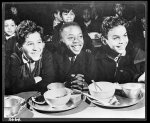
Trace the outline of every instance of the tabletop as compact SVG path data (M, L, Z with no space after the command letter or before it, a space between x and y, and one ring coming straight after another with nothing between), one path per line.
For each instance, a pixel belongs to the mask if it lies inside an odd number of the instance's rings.
M120 108L108 108L100 106L95 105L92 103L86 98L75 108L67 111L58 112L54 113L54 112L45 113L41 113L33 109L32 110L27 108L27 107L24 108L17 117L23 120L23 118L28 118L32 120L34 118L45 118L48 120L49 118L53 118L53 119L57 118L57 120L61 120L61 118L65 118L63 119L70 118L90 118L124 118L141 119L145 119L145 95L140 102L132 106ZM34 91L32 92L23 92L15 95L21 97L25 99L27 99L36 93L38 93Z

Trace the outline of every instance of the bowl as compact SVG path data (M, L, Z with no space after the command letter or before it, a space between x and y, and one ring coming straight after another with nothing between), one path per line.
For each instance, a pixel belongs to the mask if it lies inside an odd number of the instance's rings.
M7 116L5 117L9 116L13 116L13 115L18 113L18 112L21 107L20 103L21 105L21 101L20 98L19 98L15 96L7 96L9 97L5 97L4 100L4 116Z
M99 81L101 82L96 82L96 84L103 90L101 90L97 88L97 89L96 91L94 83L92 83L88 86L90 94L94 97L98 99L106 99L110 98L114 95L115 91L115 87L113 83L104 81Z
M48 90L57 89L64 88L65 87L64 83L56 82L52 83L51 82L48 86L47 84L47 88Z
M76 103L80 101L81 99L81 93L76 93L78 92L75 93L74 91L71 95L71 101L74 103Z
M122 85L122 88L124 92L128 98L138 98L139 94L141 94L142 86L140 83L126 83Z
M58 107L63 106L70 100L71 96L71 90L68 88L62 88L58 89L55 89L46 91L44 94L45 101L52 107Z

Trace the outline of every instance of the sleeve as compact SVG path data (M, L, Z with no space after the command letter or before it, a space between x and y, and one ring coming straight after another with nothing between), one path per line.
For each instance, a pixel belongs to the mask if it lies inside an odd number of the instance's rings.
M59 33L55 28L54 33L52 36L51 47L49 49L50 51L55 52L57 50L59 43Z
M87 70L86 75L86 80L89 85L91 82L91 80L95 80L96 76L96 64L94 59L94 55L90 53L86 53L89 54L87 56L88 60L85 61L88 61L88 64L86 64L86 70L87 68L86 72Z
M42 81L38 83L37 84L41 90L41 91L45 91L46 88L48 84L52 83L53 81L54 83L55 73L53 59L53 57L51 53L51 51L50 53L47 49L45 52L44 50L42 61L42 69L41 73Z
M136 68L133 62L131 61L130 60L130 64L126 65L126 64L123 66L119 68L117 75L118 75L117 78L119 82L120 83L135 82L136 80L135 81L136 72Z
M122 83L133 82L134 80L135 71L132 69L134 67L128 67L130 68L126 68L119 70L118 75L118 79L119 83Z
M28 88L32 88L32 87L35 83L35 81L33 77L29 75L25 64L21 64L19 59L18 58L13 56L13 54L11 55L10 70L10 79L12 92L15 93L21 92L30 89Z

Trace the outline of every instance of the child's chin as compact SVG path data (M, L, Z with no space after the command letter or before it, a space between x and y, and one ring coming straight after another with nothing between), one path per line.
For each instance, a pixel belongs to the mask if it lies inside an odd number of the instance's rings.
M81 52L72 52L76 55L77 55Z
M119 54L123 54L125 51L126 50L122 50L118 51Z
M33 61L37 61L41 58L39 57L35 58L32 58Z
M12 36L14 33L9 34L11 33L7 33L8 36Z

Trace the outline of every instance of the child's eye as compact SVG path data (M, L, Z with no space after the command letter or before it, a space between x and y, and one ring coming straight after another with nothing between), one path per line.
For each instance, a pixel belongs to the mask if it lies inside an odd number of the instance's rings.
M63 13L64 15L68 15L68 13Z
M129 35L125 34L124 37L127 37Z
M70 13L70 15L75 15L72 13Z
M82 34L80 37L79 35L79 38L83 38Z
M26 45L30 46L34 44L33 43L29 43Z
M75 38L72 37L68 37L69 40L73 40Z
M39 44L43 42L39 41L38 44L39 42Z
M115 40L119 39L119 37L115 37L115 38L112 39Z

